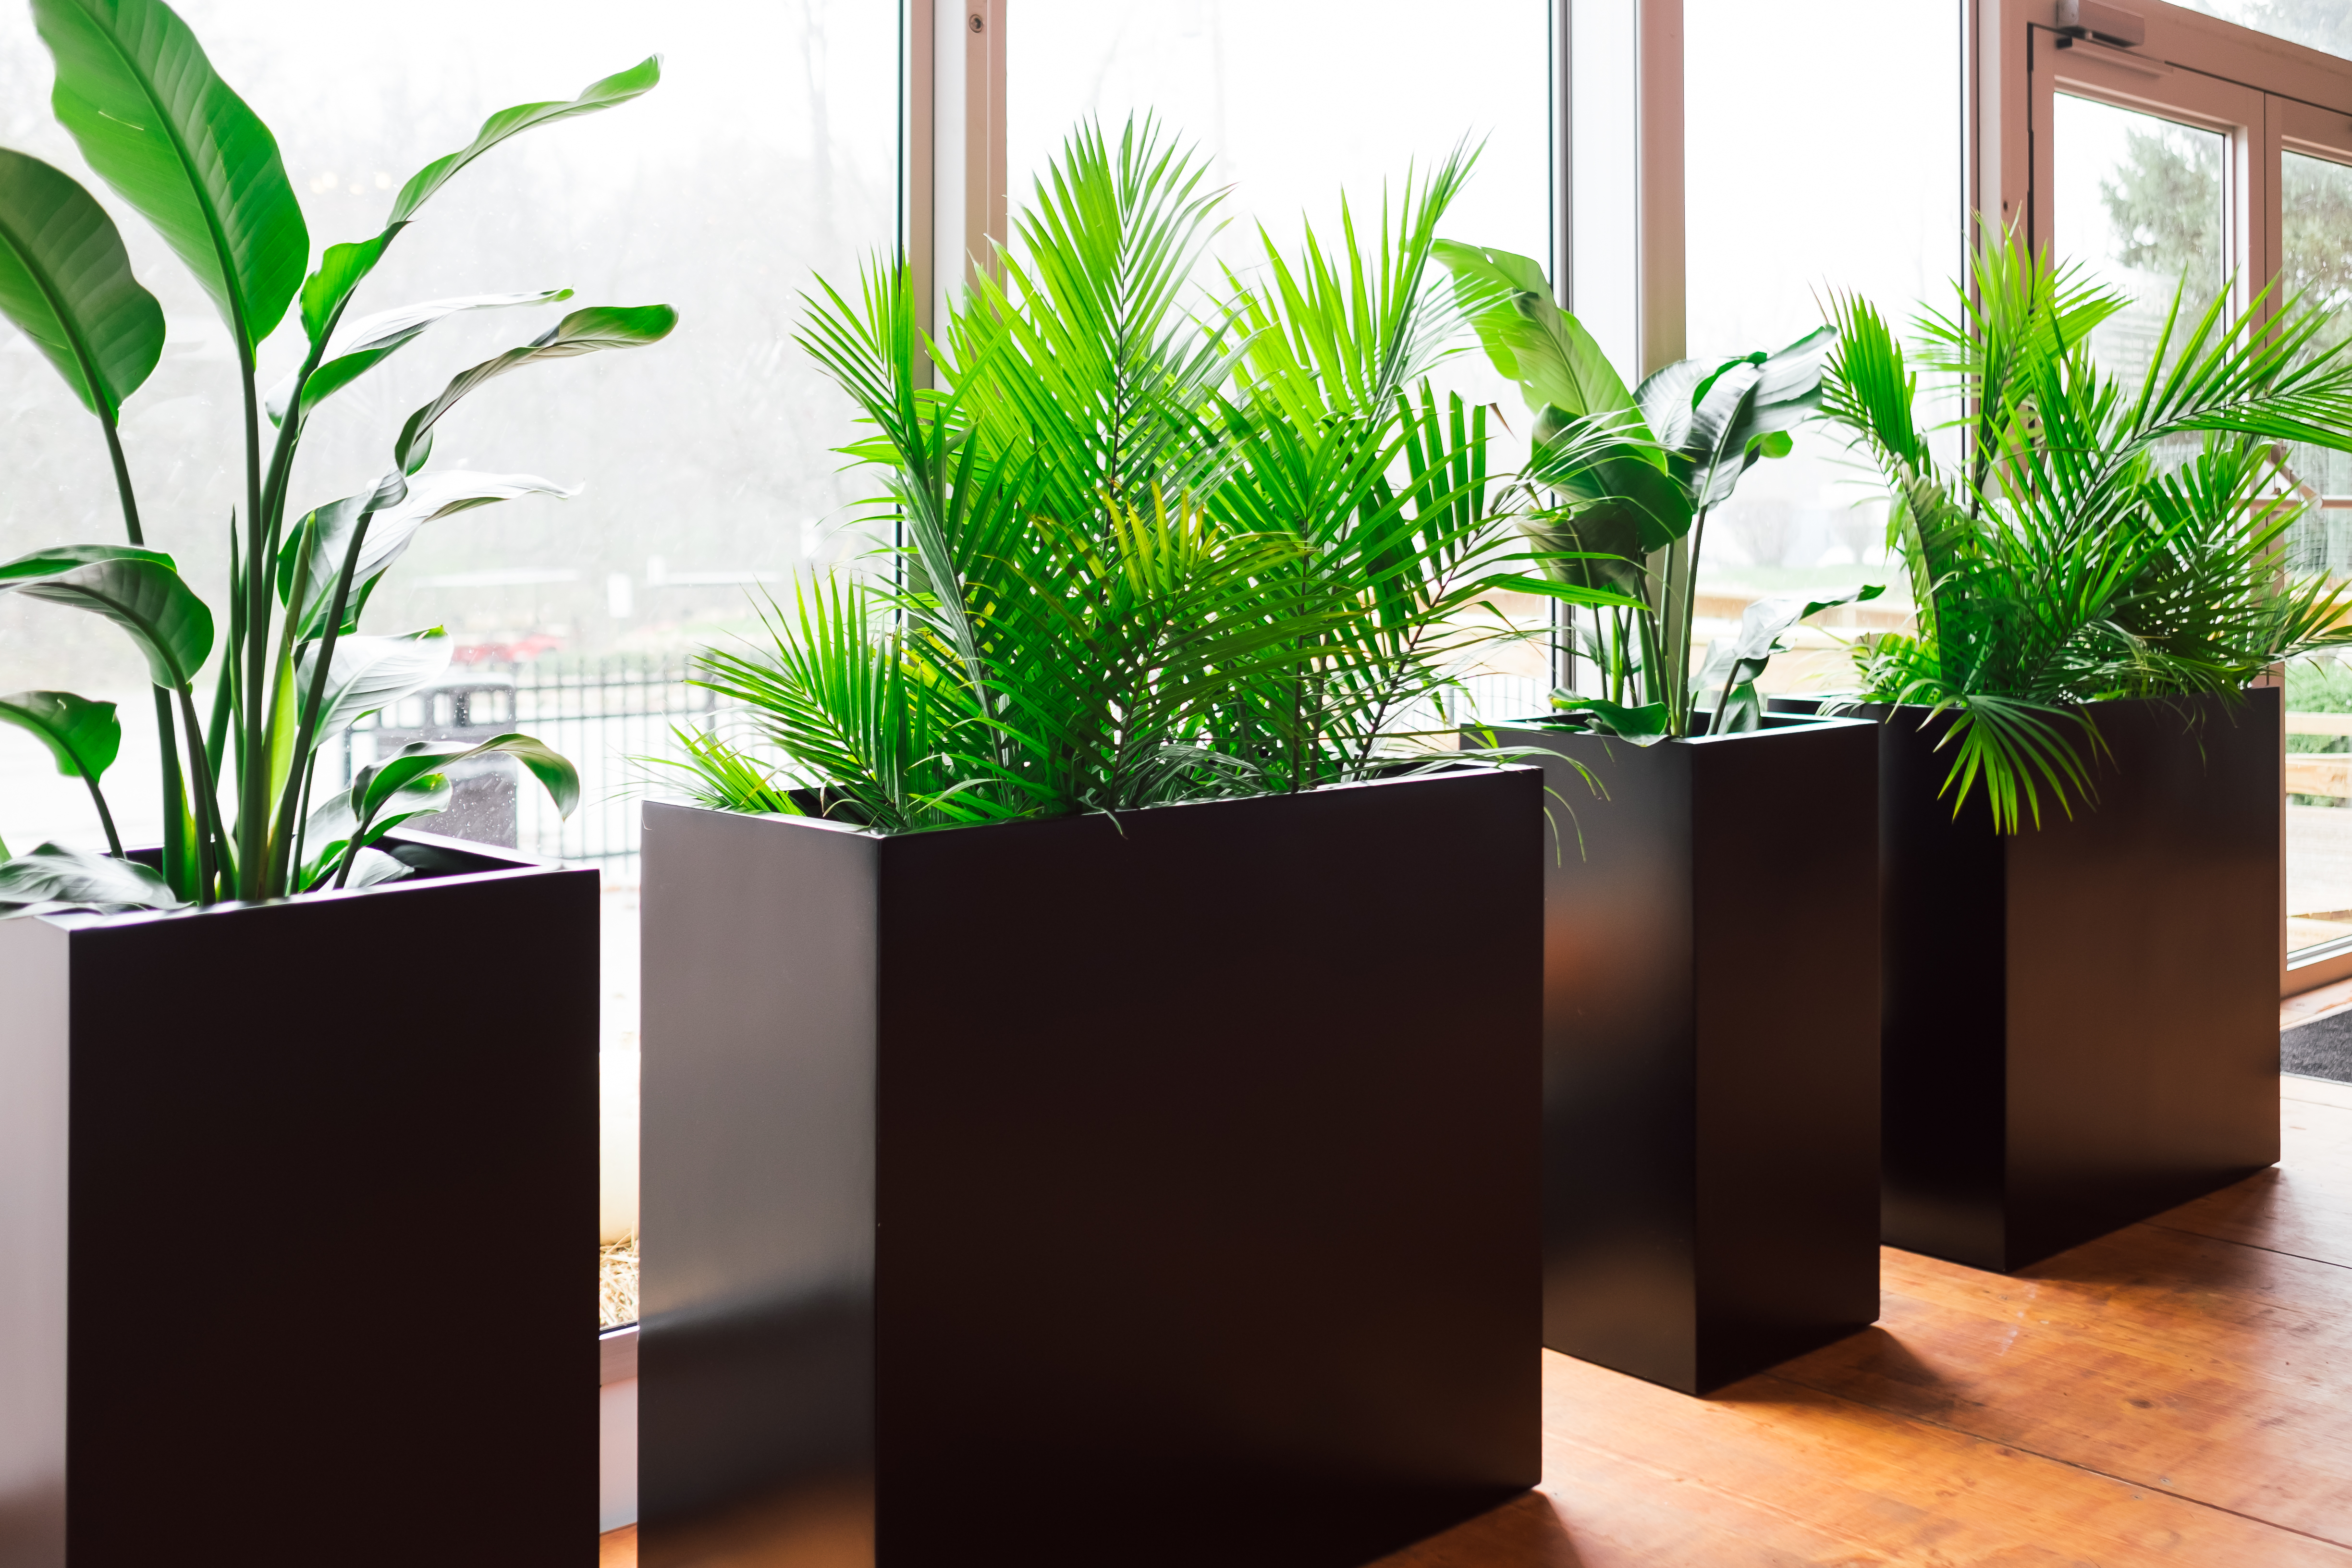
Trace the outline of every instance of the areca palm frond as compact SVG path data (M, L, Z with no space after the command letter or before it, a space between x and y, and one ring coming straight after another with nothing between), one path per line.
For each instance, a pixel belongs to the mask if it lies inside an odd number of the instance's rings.
M1916 637L1877 638L1864 656L1866 698L1954 714L1948 784L1957 811L1980 787L2003 833L2090 798L2098 733L2085 705L2101 700L2237 692L2278 660L2352 642L2352 593L2322 578L2290 579L2283 573L2284 536L2302 508L2282 442L2352 451L2352 356L2318 344L2328 313L2297 300L2232 318L2220 300L2185 322L2178 292L2137 386L2101 371L2086 339L2125 302L2073 270L2001 241L1985 247L1954 314L1922 318L1912 359L1867 301L1843 297L1824 413L1876 461L1891 490L1890 541L1909 566L1921 618ZM1944 377L1972 405L1959 460L1945 464L1918 420L1916 365Z
M793 781L822 789L830 806L891 833L1009 816L1103 811L1352 780L1392 765L1482 650L1517 633L1491 601L1503 589L1570 598L1590 592L1549 582L1514 513L1535 491L1490 469L1488 416L1426 382L1463 323L1455 296L1433 273L1439 224L1471 166L1464 150L1381 206L1378 231L1360 232L1343 206L1340 253L1269 254L1261 284L1224 274L1225 299L1202 293L1196 279L1222 204L1200 160L1147 119L1112 137L1083 125L1037 185L1012 236L928 339L903 266L868 266L854 296L820 285L798 338L853 398L866 428L841 451L877 468L903 552L895 585L804 584L790 608L771 604L761 646L705 654L703 683L750 707ZM707 800L763 799L763 763L709 744L689 760Z

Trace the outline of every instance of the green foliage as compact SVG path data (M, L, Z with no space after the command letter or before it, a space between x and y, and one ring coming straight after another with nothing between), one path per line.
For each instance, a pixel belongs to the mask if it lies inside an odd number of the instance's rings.
M161 305L135 279L118 229L98 203L68 176L38 160L0 148L0 312L27 334L94 415L110 422L158 363L165 338Z
M1917 636L1871 638L1861 655L1868 699L1953 712L1954 763L1946 785L1957 810L1980 784L2000 832L2088 798L2098 733L2084 704L2107 700L2238 692L2275 661L2352 642L2352 598L2320 578L2283 578L2282 541L2300 505L2283 492L2278 442L2295 441L2352 450L2352 363L2340 350L2314 348L2326 313L2290 300L2261 329L2259 314L2231 321L2222 297L2190 317L2178 297L2139 387L2101 374L2084 343L2091 328L2123 305L2122 299L2008 242L1983 247L1953 315L1922 319L1910 360L1882 317L1858 298L1835 301L1842 335L1824 409L1881 468L1894 498L1889 541L1904 553L1921 615ZM1916 419L1916 363L1956 383L1973 411L1957 462L1940 461Z
M116 913L128 910L173 909L184 902L157 872L135 861L47 843L0 864L0 919L67 912Z
M511 756L548 791L562 815L568 816L577 805L581 783L572 763L534 738L509 732L469 747L461 742L412 742L392 758L360 770L348 791L323 805L306 826L304 850L316 849L304 869L300 887L346 886L361 856L396 826L415 817L445 810L453 794L445 771L460 763L488 756Z
M1703 694L1691 679L1693 604L1706 520L1754 463L1791 451L1791 430L1819 409L1822 365L1836 335L1825 326L1776 353L1759 352L1718 362L1684 360L1654 374L1631 393L1580 323L1559 307L1538 263L1509 253L1441 241L1437 254L1454 275L1459 300L1497 370L1517 382L1537 422L1528 483L1550 498L1527 520L1547 573L1564 586L1618 595L1591 646L1606 691L1598 699L1557 692L1554 705L1602 731L1642 743L1690 734ZM1778 631L1738 657L1743 668L1778 651ZM1735 721L1727 704L1706 721L1715 730Z
M1461 153L1405 187L1364 231L1343 205L1337 244L1286 255L1261 234L1264 267L1205 303L1193 291L1219 205L1198 159L1146 120L1116 139L1082 125L1039 183L1014 236L929 342L919 335L905 269L870 266L854 300L821 280L800 340L857 404L872 434L844 450L886 475L882 507L904 533L899 585L818 581L768 606L761 640L702 656L703 683L753 708L779 769L712 741L692 747L684 763L706 803L760 809L794 785L814 790L817 809L888 832L1316 786L1377 774L1452 732L1461 672L1515 630L1494 604L1503 590L1614 605L1629 598L1548 579L1511 521L1525 480L1492 471L1487 411L1438 394L1427 378L1462 323L1435 268L1438 224L1470 167Z
M63 775L80 778L88 788L112 854L121 856L121 844L99 781L119 754L121 731L114 703L87 700L71 693L54 691L27 691L0 696L0 721L28 731L50 752Z
M214 70L191 30L162 0L32 0L36 22L58 65L54 108L92 168L161 235L215 304L229 329L245 416L245 503L232 525L231 602L220 622L163 553L147 549L116 420L155 362L164 335L160 310L133 278L114 221L79 184L44 163L0 149L0 312L28 333L101 424L130 544L64 546L0 565L0 589L102 615L134 638L155 682L165 832L163 902L271 898L308 889L329 868L339 884L380 879L403 868L369 847L393 822L438 808L448 795L433 767L452 756L393 759L370 776L398 779L394 799L355 795L335 859L305 867L299 826L320 742L427 684L446 667L447 643L439 628L386 637L359 636L360 616L373 587L424 523L520 494L572 494L533 476L425 473L435 422L479 385L526 364L659 342L677 319L668 305L576 310L533 341L461 373L392 440L390 468L371 490L304 511L289 536L285 501L306 422L321 403L457 310L559 302L572 294L562 289L438 300L354 321L339 355L326 355L354 290L432 195L472 160L523 130L625 103L659 81L656 59L594 83L575 100L518 106L489 117L472 144L425 167L399 192L383 228L367 240L330 247L306 281L309 233L270 131ZM89 712L65 694L26 693L5 715L34 729L87 780L115 852L121 852L88 750ZM278 430L267 467L253 351L283 320L299 292L308 354L268 401ZM55 867L24 875L58 896L122 908L146 884L124 872ZM569 813L578 794L571 765L524 737L503 737L490 748L519 758ZM199 721L193 687L218 647L212 723Z

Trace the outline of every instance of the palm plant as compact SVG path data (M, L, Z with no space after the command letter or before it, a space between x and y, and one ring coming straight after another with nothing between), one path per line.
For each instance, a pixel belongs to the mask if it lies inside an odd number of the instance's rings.
M2091 702L2241 691L2276 661L2352 642L2347 592L2320 577L2284 574L2284 536L2301 508L2281 443L2352 450L2352 361L2342 343L2322 348L2329 312L2264 295L2233 317L2225 296L2187 320L2178 292L2137 387L2102 372L2087 346L2091 330L2129 302L2074 268L1997 238L1981 247L1952 314L1920 318L1910 361L1880 313L1856 297L1834 302L1841 336L1823 408L1880 467L1894 499L1888 531L1910 572L1920 618L1916 635L1870 638L1860 650L1865 700L1922 707L1921 721L1948 713L1955 812L1981 786L2000 832L2040 823L2044 797L2063 812L2092 795L2090 760L2100 745ZM1916 366L1943 378L1967 403L1957 459L1940 458L1918 419Z
M162 236L217 307L236 353L244 427L241 504L231 520L229 608L207 722L198 711L195 682L215 649L216 620L165 553L149 548L118 426L121 410L159 361L165 330L160 307L134 278L114 220L76 181L36 159L0 149L0 311L26 332L100 423L111 460L127 542L48 549L0 565L0 588L107 616L132 637L151 667L162 769L163 839L160 868L105 864L55 847L0 869L0 908L85 901L117 908L133 885L155 906L272 898L402 870L368 848L396 823L446 804L446 764L482 750L516 756L570 811L579 788L572 765L527 736L502 736L480 748L421 743L361 777L347 796L306 811L321 742L437 678L452 652L441 629L362 636L358 623L373 589L425 523L518 495L573 493L532 476L425 471L436 422L487 381L530 364L659 341L677 319L669 306L579 309L530 342L462 372L400 428L384 475L365 491L288 517L303 431L324 401L455 313L567 300L569 289L437 300L344 322L356 290L430 198L475 159L524 130L628 102L659 81L656 58L593 84L574 100L519 105L491 116L470 144L426 165L400 189L378 234L327 247L308 277L309 232L269 129L215 72L192 31L162 0L31 0L36 22L58 65L53 108L94 171ZM0 700L0 717L32 729L89 788L115 857L123 853L99 782L121 742L113 705L37 691ZM255 357L297 301L308 348L298 369L263 395Z
M1471 166L1465 152L1407 185L1365 244L1343 205L1341 253L1326 253L1310 230L1297 258L1263 236L1264 278L1224 277L1224 294L1207 309L1187 309L1220 204L1197 160L1148 120L1109 138L1081 126L1043 178L1014 234L931 340L919 334L903 268L870 265L856 302L821 280L801 341L858 405L874 434L843 450L887 476L883 508L905 540L897 587L810 584L769 612L765 645L705 654L702 683L753 707L778 767L698 736L682 765L706 804L758 810L805 785L808 803L888 831L1318 786L1376 774L1446 723L1467 667L1518 630L1494 605L1504 589L1601 605L1632 602L1616 591L1541 578L1507 516L1513 483L1490 470L1487 414L1429 382L1460 321L1435 272L1436 227Z
M1438 248L1494 364L1519 385L1536 420L1528 486L1549 498L1528 518L1547 570L1562 582L1619 593L1588 644L1605 689L1596 697L1559 692L1554 705L1603 731L1640 742L1758 727L1762 705L1754 684L1788 630L1805 616L1880 593L1874 586L1831 600L1770 599L1752 607L1737 634L1714 647L1698 674L1692 674L1693 606L1707 520L1755 463L1792 450L1791 430L1820 406L1822 365L1836 334L1826 326L1781 349L1717 361L1682 360L1650 375L1631 392L1588 332L1555 299L1539 264L1524 256L1448 242Z

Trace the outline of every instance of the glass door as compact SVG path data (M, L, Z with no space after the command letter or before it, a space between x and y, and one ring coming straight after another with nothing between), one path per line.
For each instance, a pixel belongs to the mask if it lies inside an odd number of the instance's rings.
M2301 660L2286 668L2284 854L2288 963L2302 970L2352 952L2352 657ZM2280 290L2340 307L2352 303L2352 119L2290 102L2280 108ZM2291 534L2290 570L2352 576L2352 455L2295 445L2285 459L2305 508ZM2352 333L2352 321L2339 321L2316 346L2325 350Z

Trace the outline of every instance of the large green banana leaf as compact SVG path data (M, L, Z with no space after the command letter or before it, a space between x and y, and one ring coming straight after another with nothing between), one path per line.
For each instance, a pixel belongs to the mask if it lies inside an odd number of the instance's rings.
M1502 374L1519 383L1531 410L1556 407L1570 416L1636 413L1636 401L1598 345L1577 320L1556 303L1538 262L1512 253L1441 239L1433 252L1452 275L1488 355Z
M404 553L422 526L461 511L536 493L567 500L580 493L538 477L451 470L417 476L409 481L406 499L374 513L354 569L352 593L344 629L350 631L374 583ZM281 603L293 606L294 575L300 562L305 529L316 528L299 603L302 618L299 636L316 636L331 605L331 593L360 513L373 495L346 497L305 515L281 550L278 563L278 591Z
M183 690L209 657L215 637L212 614L179 575L170 555L129 546L69 546L35 552L0 565L0 592L13 591L102 616L127 630L146 658L154 685Z
M448 668L453 646L444 628L435 627L394 636L341 636L335 641L315 736L321 741L337 733L365 714L380 710L433 682ZM317 644L305 644L298 656L295 690L309 692L316 672Z
M324 400L449 316L467 310L552 303L572 298L573 290L561 289L536 292L489 294L431 300L368 316L350 325L345 352L321 363L301 385L304 419ZM299 374L289 372L267 395L265 408L273 425L284 421Z
M0 865L0 919L68 912L119 913L128 910L176 909L188 901L175 895L160 874L140 863L46 842L34 850Z
M304 277L310 244L306 224L271 132L215 71L194 33L162 0L31 0L36 24L58 65L52 108L93 170L154 226L214 301L240 349L248 353L278 325Z
M110 421L154 368L166 338L161 306L135 278L118 228L103 209L75 180L39 160L0 147L0 312L28 336L92 413Z
M492 379L531 363L607 350L644 346L662 340L674 329L678 316L673 308L665 304L638 307L593 307L574 311L541 337L458 374L435 400L415 411L404 426L394 448L395 463L412 474L421 461L421 443L428 438L436 421L470 392Z
M95 780L102 775L118 756L122 733L115 704L59 691L32 690L0 696L0 721L21 727L39 738L56 760L61 774Z
M315 345L332 331L343 302L378 262L386 247L427 200L467 164L507 139L534 127L616 106L649 91L661 79L658 55L590 85L573 100L518 105L497 112L485 121L475 139L466 147L433 162L410 179L396 196L383 230L368 239L328 247L318 270L304 281L301 291L301 313L306 332Z

